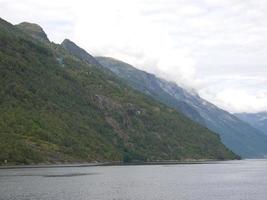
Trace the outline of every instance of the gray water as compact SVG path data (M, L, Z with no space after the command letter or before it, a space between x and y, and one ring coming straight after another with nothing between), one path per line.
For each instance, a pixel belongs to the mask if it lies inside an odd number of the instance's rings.
M0 199L3 200L102 200L263 200L267 199L267 160L245 160L241 161L234 161L220 162L216 164L171 165L114 166L90 167L45 168L25 169L0 169Z

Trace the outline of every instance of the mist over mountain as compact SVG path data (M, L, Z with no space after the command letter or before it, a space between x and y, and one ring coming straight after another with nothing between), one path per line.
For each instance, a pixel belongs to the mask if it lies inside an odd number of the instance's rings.
M267 28L267 0L133 0L129 1L121 0L24 0L0 0L0 200L265 200L267 195Z
M247 158L264 157L267 155L267 149L266 145L267 139L266 135L260 131L239 119L233 115L221 109L200 97L197 93L181 88L177 84L158 78L154 75L141 70L139 70L124 62L108 57L95 57L98 63L110 70L120 78L124 80L128 85L141 92L152 97L156 100L161 102L168 106L169 106L184 114L192 120L202 125L219 134L222 139L223 143L237 154ZM79 47L74 43L66 48L70 48L70 52L82 59L92 60L92 56L89 54L86 55L84 50ZM72 53L72 49L76 49L76 51ZM78 52L82 52L81 56Z
M259 112L257 113L235 113L235 116L251 125L252 126L256 128L261 131L267 135L267 112Z
M221 143L219 136L206 128L192 121L180 113L148 97L129 87L110 72L109 73L85 59L76 56L72 51L66 50L66 41L61 45L51 43L43 37L39 37L40 27L36 38L36 31L28 31L35 30L38 26L27 23L27 27L22 26L16 27L0 18L0 95L0 162L14 164L53 163L103 161L136 161L203 159L232 159L238 157Z
M265 134L229 113L219 108L213 104L201 98L197 93L189 91L180 87L176 84L156 77L156 76L137 69L130 65L121 61L112 58L104 57L96 57L99 63L111 70L119 77L135 89L151 96L155 99L183 113L191 119L207 127L211 130L219 134L224 144L240 156L249 158L258 157L265 157L267 154L267 138Z

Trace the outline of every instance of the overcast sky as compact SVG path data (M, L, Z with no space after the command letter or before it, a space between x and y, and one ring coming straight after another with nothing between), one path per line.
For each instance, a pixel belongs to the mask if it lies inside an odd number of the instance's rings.
M184 87L193 88L204 98L222 108L232 112L255 112L267 110L267 0L261 0L83 0L37 0L0 0L0 17L15 24L25 21L37 23L41 25L48 35L49 39L60 44L64 38L69 38L93 55L110 56L127 62L139 68L176 82Z

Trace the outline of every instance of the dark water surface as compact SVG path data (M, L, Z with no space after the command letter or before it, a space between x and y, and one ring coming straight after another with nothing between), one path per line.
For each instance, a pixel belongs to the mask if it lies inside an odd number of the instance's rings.
M155 165L123 166L81 167L51 168L0 169L0 200L263 200L267 199L267 160L245 160L241 161L232 161L220 162L216 164L173 165Z

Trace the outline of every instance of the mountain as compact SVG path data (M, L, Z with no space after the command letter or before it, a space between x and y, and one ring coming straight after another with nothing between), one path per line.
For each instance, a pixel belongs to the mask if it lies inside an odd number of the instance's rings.
M37 39L39 39L39 40L48 42L49 40L46 34L42 28L42 27L37 24L25 22L23 22L17 25L16 26L23 31L28 34Z
M73 162L104 161L126 161L139 160L143 161L164 160L209 159L232 159L237 157L222 144L218 135L190 120L183 115L168 107L136 91L125 84L115 76L107 73L98 67L72 54L62 46L33 36L26 31L32 28L29 27L25 30L0 19L0 123L0 162L14 164Z
M155 99L183 113L188 117L215 132L219 134L224 144L237 154L245 158L250 158L263 157L267 155L267 137L263 133L229 113L219 108L207 101L203 99L197 94L193 92L189 92L176 84L156 77L156 76L137 69L130 65L121 61L112 58L104 57L96 57L99 63L103 66L111 70L115 74L122 79L129 85L141 92L149 95Z
M69 53L77 57L78 56L82 61L86 62L91 65L96 65L94 66L102 67L95 58L88 53L83 49L79 47L74 43L68 39L65 39L62 43L61 45L66 49L67 49Z
M126 63L117 60L112 58L100 57L95 57L101 65L109 69L121 78L127 80L127 83L134 88L139 91L150 96L159 101L187 115L187 116L200 124L205 126L205 119L189 104L184 101L176 101L178 100L172 96L174 95L167 93L162 86L161 81L163 84L164 80L158 78L153 74L148 73L144 71L138 70L132 66Z
M257 113L235 113L235 116L242 120L246 122L255 128L256 128L267 135L267 112L259 112Z

